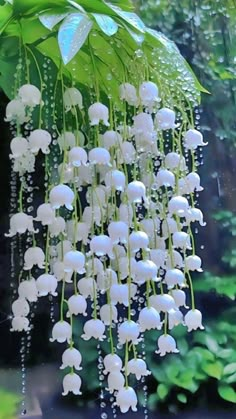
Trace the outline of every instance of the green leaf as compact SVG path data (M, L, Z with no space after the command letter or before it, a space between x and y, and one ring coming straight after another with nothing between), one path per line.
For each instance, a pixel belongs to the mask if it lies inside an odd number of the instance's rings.
M56 10L64 8L68 5L67 0L57 0L55 3L55 0L41 0L36 2L35 0L14 0L13 7L13 11L15 16L24 15L33 15L42 11L46 11L52 9L55 11Z
M187 403L187 396L185 394L181 393L177 394L177 399L182 403Z
M67 16L67 13L62 13L64 14L41 14L39 17L39 19L42 25L44 25L47 29L51 30L60 22Z
M104 15L95 13L91 14L93 15L98 25L102 31L104 33L108 36L111 36L115 34L118 30L118 25L114 20L114 19L109 16Z
M107 3L112 10L121 18L137 30L143 33L145 32L146 28L144 22L141 20L139 16L132 12L128 12L124 11L118 7L114 5Z
M205 372L211 377L218 379L218 380L221 379L223 371L223 366L221 362L217 361L214 363L203 363L201 366L202 370Z
M64 64L68 64L78 52L84 44L93 25L93 22L87 17L79 13L75 13L70 15L65 19L60 27L58 34L58 41L62 57Z
M161 383L161 384L158 385L157 389L157 393L160 400L164 400L168 394L169 390L167 386L166 385Z
M12 11L12 7L8 4L4 4L6 5L0 6L0 34L2 33L11 21L12 19L13 12Z
M234 403L236 403L236 393L232 387L231 386L223 385L219 385L218 388L218 392L221 397L225 400Z
M236 362L232 362L234 363L231 363L225 366L223 372L224 375L227 375L236 373Z

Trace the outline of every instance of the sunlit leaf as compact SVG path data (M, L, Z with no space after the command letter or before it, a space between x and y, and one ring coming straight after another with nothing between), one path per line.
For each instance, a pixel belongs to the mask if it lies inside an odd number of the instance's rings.
M108 16L95 13L91 14L93 15L98 25L102 31L104 33L109 36L111 36L115 34L118 30L118 24L112 18Z
M46 14L40 15L39 18L40 22L48 29L51 30L60 22L67 16L67 13L65 13L63 14L52 15Z
M112 10L115 11L116 14L123 19L132 26L136 29L143 33L144 33L146 28L144 23L140 18L139 16L132 12L128 12L124 11L118 7L114 5L107 3Z
M219 395L225 400L234 403L236 403L236 393L232 387L231 386L223 385L219 385L218 390Z

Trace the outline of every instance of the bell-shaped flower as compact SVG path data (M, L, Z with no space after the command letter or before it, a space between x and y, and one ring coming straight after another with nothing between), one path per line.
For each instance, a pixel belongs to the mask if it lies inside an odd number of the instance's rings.
M110 294L111 302L115 305L118 303L125 305L127 308L129 304L129 289L127 284L113 284L110 289Z
M53 296L57 296L57 292L56 291L58 283L57 279L54 275L46 274L42 274L37 278L36 283L37 288L39 297L46 296L49 294Z
M90 150L89 153L88 157L90 164L106 165L110 165L110 161L111 157L109 151L104 148L100 147L97 147Z
M123 388L125 384L125 379L123 375L120 371L114 371L110 372L107 378L108 384L108 388L105 390L108 390L110 393L111 394L115 391L119 390Z
M145 332L147 330L156 329L160 330L162 327L162 323L160 319L160 315L154 307L146 307L140 310L138 321L140 326L140 330L141 332Z
M10 156L11 160L13 157L14 159L24 156L22 155L26 155L29 149L29 144L27 140L25 138L21 137L14 137L11 141L10 146L11 152Z
M128 361L127 368L128 376L129 374L133 374L135 375L137 380L140 380L141 378L142 377L150 375L151 373L147 368L146 362L142 359L139 358L135 358Z
M120 98L121 100L125 100L130 106L138 106L139 102L137 95L136 87L129 83L124 83L120 85L119 90Z
M69 374L68 374L64 377L63 382L63 391L62 395L64 396L68 395L69 392L71 392L75 395L80 395L83 393L80 391L82 383L80 376L74 373L74 372Z
M113 323L111 322L117 323L118 321L117 316L118 318L118 312L116 306L113 304L105 304L101 306L100 311L100 317L103 323L107 326L111 325Z
M118 283L118 278L117 274L113 269L109 268L105 270L97 275L97 285L99 292L100 290L102 294L109 290L112 285Z
M129 227L131 227L133 220L133 209L131 205L132 204L121 204L119 207L119 217L120 221L122 221L126 223Z
M93 300L94 295L97 291L97 284L94 278L90 277L91 278L82 278L78 281L77 286L79 291L84 298L86 298L91 297Z
M87 153L82 147L74 147L69 151L68 158L70 163L75 167L79 167L82 165L86 165L87 163L88 158Z
M36 286L36 282L34 278L30 278L32 279L26 280L24 281L19 284L18 290L19 298L28 300L30 302L36 302L38 298L38 291Z
M186 215L186 221L188 225L190 222L194 222L198 221L201 226L205 226L206 224L203 219L203 215L201 210L197 208L193 208L189 209Z
M91 207L97 206L102 207L106 207L106 190L104 186L102 185L100 185L96 187L89 187L86 195L87 202L91 205Z
M122 144L122 140L123 141L121 136L118 132L111 130L104 132L102 139L103 143L103 146L107 149L109 149L114 146L118 146L118 147Z
M92 253L97 254L95 255L99 257L102 256L107 255L112 258L113 256L112 250L112 246L113 246L111 238L105 235L98 235L100 236L95 236L91 239L90 244L90 248Z
M120 152L117 157L120 164L126 163L125 164L133 164L136 158L136 150L134 146L131 142L126 141L121 144L120 149L119 147Z
M134 131L135 134L139 134L153 133L154 129L154 125L153 120L151 115L143 112L141 113L140 113L133 118L134 123L133 127Z
M50 204L44 203L39 206L37 210L37 216L35 220L38 221L39 221L43 224L41 225L48 225L52 224L55 219L55 210L53 209L52 208Z
M182 171L185 171L187 167L186 164L185 158L179 154L175 152L170 152L165 156L165 160L164 160L166 168L172 170L178 169Z
M92 226L94 223L98 226L102 226L101 225L102 214L101 207L97 205L92 207L90 206L85 207L84 210L82 217L82 220L85 224L86 222L88 226Z
M57 237L60 235L65 233L66 225L66 223L63 217L59 216L54 218L51 224L49 224L49 230L51 237Z
M75 250L72 250L64 254L64 263L65 269L64 267L65 272L76 272L80 274L83 274L85 271L84 267L85 265L85 257L83 253L79 251Z
M168 289L170 289L174 288L175 285L180 285L178 286L183 287L185 283L185 278L184 273L180 270L176 268L172 269L167 270L165 275L164 280L167 285Z
M120 409L122 414L123 413L127 413L129 410L130 409L134 412L138 411L137 410L137 402L138 404L137 396L133 388L129 387L124 387L118 391L116 398L116 404Z
M39 89L35 86L31 84L26 84L22 86L21 86L19 90L18 95L20 99L24 106L28 106L32 108L33 108L41 103L41 93Z
M71 317L69 316L74 315L82 314L85 316L87 316L86 309L87 311L87 303L85 298L81 295L73 295L68 299L67 303L68 307L67 317Z
M139 249L143 249L148 250L149 240L148 236L145 232L139 231L134 231L130 234L129 239L129 245L132 252L136 253Z
M72 250L72 243L68 240L62 240L61 242L60 240L56 246L56 254L59 260L63 260L65 254Z
M202 324L202 315L200 311L196 309L193 309L188 311L184 318L184 322L188 329L188 332L199 329L203 330L204 328Z
M174 299L171 295L167 294L162 294L160 295L152 295L149 300L151 307L155 308L158 312L169 312L171 309L176 308L175 300Z
M32 153L36 154L41 150L44 154L48 154L49 150L48 146L49 146L52 140L52 138L49 132L45 130L41 129L36 129L30 133L30 135L28 139L29 145L29 147Z
M167 255L166 264L165 268L168 270L169 269L171 269L175 267L179 268L183 268L184 267L184 263L182 255L177 251L173 249L171 253Z
M167 218L163 220L162 225L162 236L166 238L169 238L170 235L178 231L178 225L174 218L167 216Z
M107 107L101 103L98 102L91 105L88 110L88 113L90 121L90 125L93 126L99 125L99 122L102 121L102 122L105 126L109 126L110 125L108 121L109 119L109 111Z
M64 321L60 321L56 323L55 323L52 330L52 338L50 338L51 343L52 342L56 341L60 343L66 342L70 343L72 336L72 328L70 324L68 322Z
M70 164L62 163L58 166L58 170L59 178L64 180L62 181L65 183L71 183L73 180L74 182L74 173L73 166Z
M127 224L123 221L112 221L108 226L108 233L112 241L112 243L116 244L120 242L121 243L126 244L128 240L129 233L129 229Z
M146 281L151 280L156 282L161 280L159 279L161 278L157 278L157 271L158 269L154 262L150 260L141 260L136 263L136 274L134 282L138 283L140 285L144 284Z
M68 239L71 241L77 240L75 241L77 242L82 241L84 245L88 243L89 227L85 222L74 222L73 220L69 220L66 224L67 234Z
M69 187L68 186L63 184L59 184L59 185L53 187L50 192L49 196L50 202L52 206L53 209L58 209L63 206L64 206L69 210L73 210L73 208L72 204L74 200L75 196L73 190Z
M203 188L200 184L200 177L196 172L192 172L188 174L185 179L188 186L188 189L189 193L196 191L199 192L203 190Z
M142 182L138 181L133 181L128 184L126 191L128 198L129 202L134 203L142 203L142 200L145 200L146 196L146 188L144 184Z
M170 293L172 293L172 297L173 297L175 301L176 307L185 306L183 307L188 308L188 306L186 304L186 295L184 291L183 290L175 289Z
M189 255L191 256L187 256L185 260L185 265L187 269L191 271L195 271L202 272L202 267L201 269L202 262L200 257L196 255Z
M190 238L189 234L184 232L175 232L173 235L173 246L176 248L184 249L188 249L190 250L192 249L191 245Z
M22 331L26 331L30 330L29 325L29 319L28 321L27 317L19 316L17 316L12 318L12 326L10 330L11 331L17 331L21 332Z
M102 262L97 258L93 256L91 257L93 258L88 259L86 266L86 272L87 276L95 276L104 272L104 267Z
M151 249L150 252L150 258L155 264L158 268L164 268L165 266L166 259L167 255L166 256L166 251L161 249Z
M127 342L131 342L134 344L138 344L140 340L139 337L140 333L140 329L139 325L135 322L131 320L127 320L120 324L118 328L118 336L119 344L124 344Z
M175 184L175 175L170 171L166 169L160 169L157 174L156 177L156 183L158 187L159 188L163 186L168 187L174 188Z
M137 262L135 258L133 257L132 256L129 261L129 258L126 256L121 256L123 257L119 257L117 261L118 265L117 271L118 269L120 276L120 277L122 280L128 277L129 275L133 280L136 276L137 268Z
M165 130L172 129L176 128L175 117L175 112L172 110L168 108L161 108L156 114L155 121L156 125L159 130Z
M186 198L185 198L181 196L176 196L171 198L168 204L168 208L170 215L174 215L173 214L180 216L179 217L185 217L189 208L189 204Z
M66 112L70 111L70 110L74 111L74 107L78 106L80 108L78 109L83 109L83 99L81 94L79 90L74 87L70 87L72 88L68 88L64 91L63 98L64 105Z
M30 308L28 303L26 299L24 298L19 298L13 302L12 305L12 310L14 317L18 317L18 316L22 317L26 317L29 313L30 312Z
M156 103L160 102L159 93L158 88L156 84L150 81L146 81L141 84L139 88L139 96L141 100L141 104L145 107L146 107L152 110L153 106L157 104Z
M154 240L156 234L160 227L160 225L161 223L159 218L154 216L154 217L141 220L141 224L143 229L145 233L149 236L150 240Z
M58 282L63 280L64 281L67 283L72 283L72 276L73 272L65 272L65 266L63 262L58 260L53 264L52 268L53 272L53 273L56 278Z
M60 148L61 153L63 150L65 151L74 147L75 147L76 143L76 138L73 132L65 131L59 136L57 140Z
M124 191L126 183L126 178L124 173L118 170L110 170L112 171L108 171L105 177L105 183L106 187L110 189L114 189L118 191Z
M111 372L117 372L121 371L122 367L122 361L120 357L116 354L109 354L105 356L103 361L104 365L104 374L107 374Z
M105 339L105 326L103 322L101 320L97 319L93 319L86 321L84 325L84 334L81 335L82 338L87 341L88 340L89 340L92 338L102 341Z
M21 100L17 99L14 99L8 103L6 109L6 116L5 121L10 122L12 122L22 124L26 122L27 121L25 105L23 104Z
M176 346L176 342L174 338L171 336L167 334L163 335L161 335L158 339L157 344L159 349L154 352L161 355L159 356L164 356L168 353L179 353L179 351Z
M38 247L32 247L27 249L24 255L24 262L25 262L24 266L24 270L31 270L34 265L37 265L39 269L44 269L45 257L45 255L42 249Z
M203 136L200 132L195 129L190 129L185 133L184 138L184 145L186 149L193 150L197 149L197 147L201 146L205 146L209 143L204 143L203 140Z
M80 365L81 365L82 357L80 351L72 347L65 350L62 355L62 364L60 368L60 369L64 369L68 367L73 368L77 369L75 370L80 370L82 369Z
M168 326L169 330L173 330L172 329L180 324L183 324L183 316L182 312L178 309L171 309L168 313Z
M10 230L8 234L5 234L6 237L12 237L18 233L18 234L22 234L26 233L27 229L30 232L37 233L37 230L34 230L33 223L33 217L26 214L22 212L15 214L11 217L10 222Z

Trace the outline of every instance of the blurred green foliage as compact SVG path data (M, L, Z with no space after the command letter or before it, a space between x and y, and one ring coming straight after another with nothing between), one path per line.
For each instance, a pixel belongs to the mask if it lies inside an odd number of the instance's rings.
M0 419L16 419L17 417L18 406L21 400L19 396L2 389L0 389Z

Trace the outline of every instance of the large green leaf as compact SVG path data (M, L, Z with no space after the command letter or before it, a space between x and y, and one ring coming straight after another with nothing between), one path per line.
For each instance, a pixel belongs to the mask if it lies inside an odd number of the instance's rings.
M236 393L232 387L231 386L223 385L219 385L218 390L219 395L225 400L234 403L236 403Z
M95 13L93 13L93 15L98 25L102 31L103 32L107 35L110 36L114 35L118 30L118 25L115 21L114 19L109 16L104 15Z

